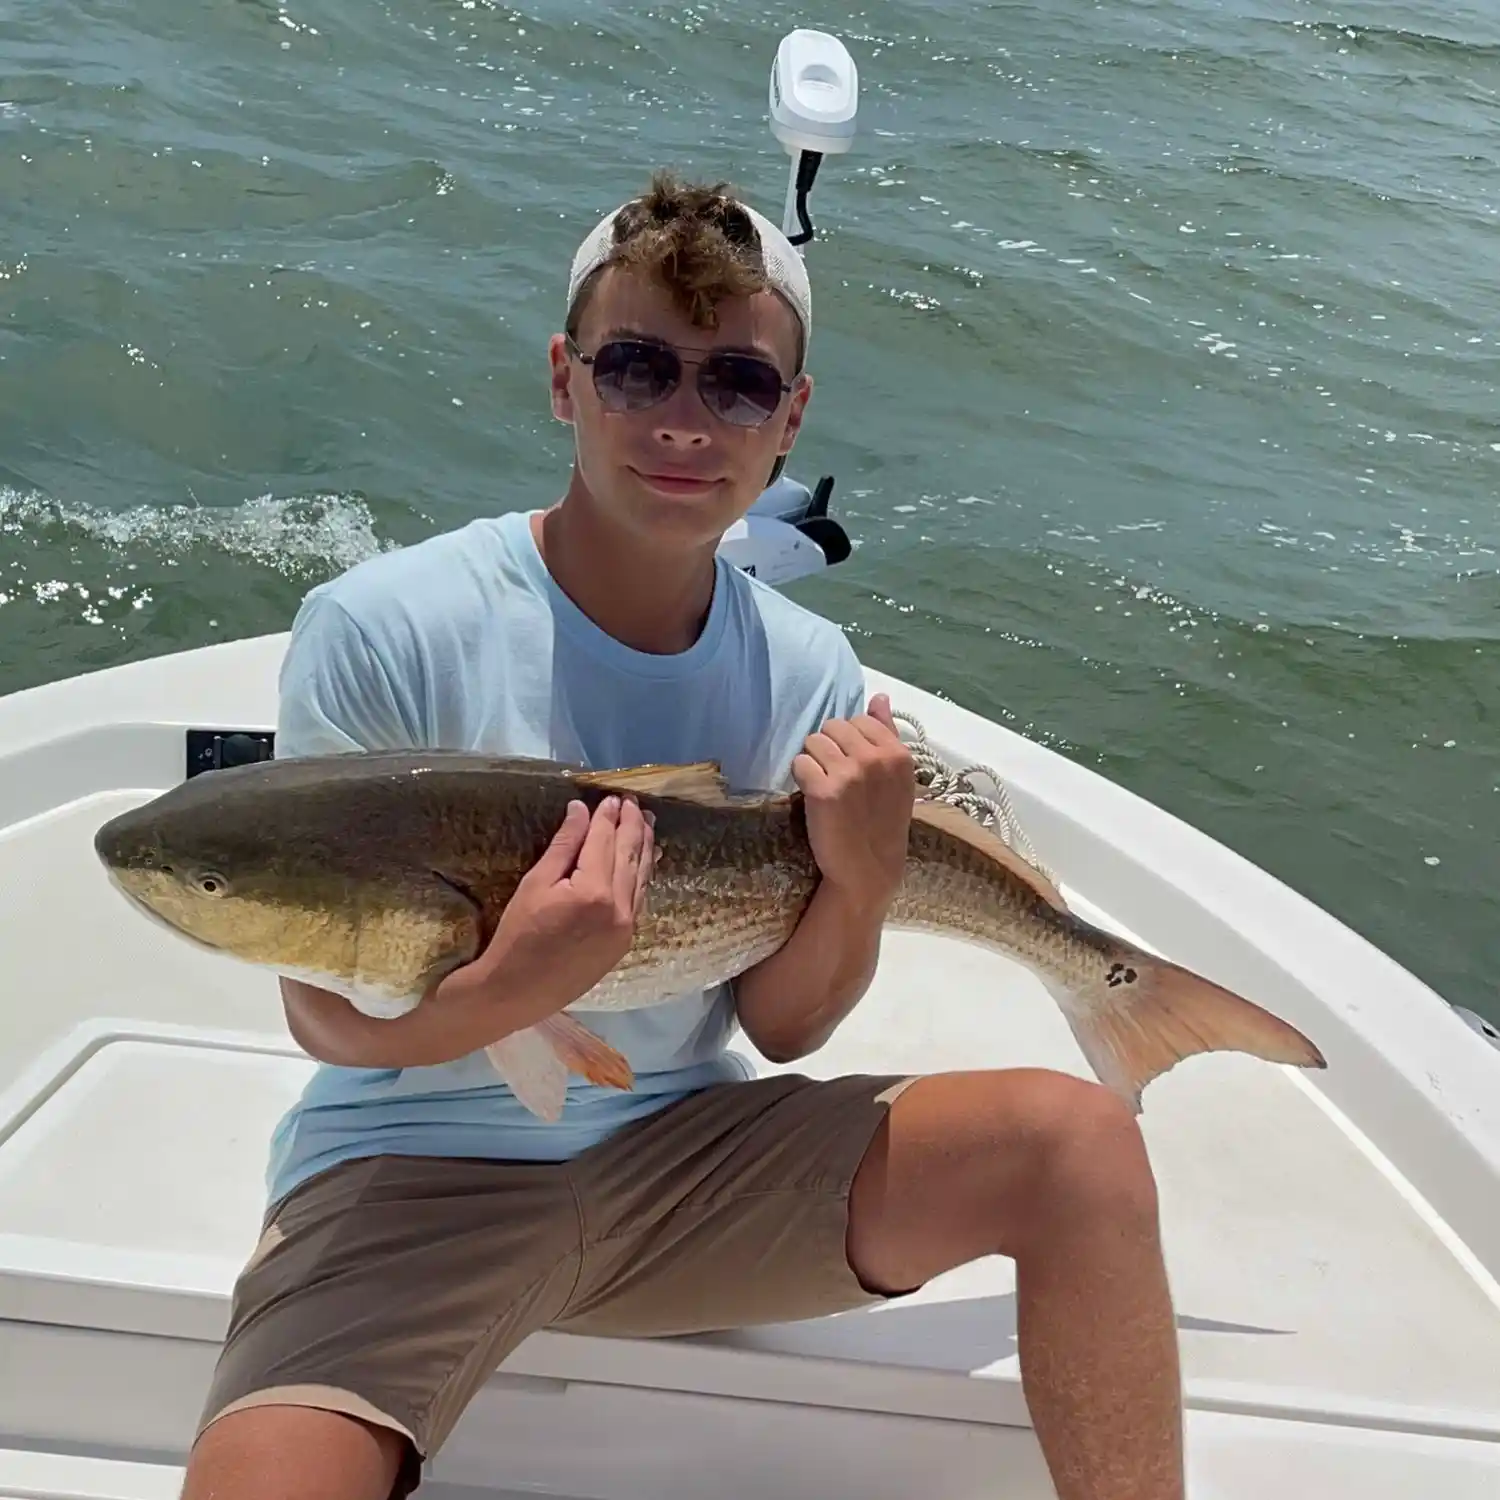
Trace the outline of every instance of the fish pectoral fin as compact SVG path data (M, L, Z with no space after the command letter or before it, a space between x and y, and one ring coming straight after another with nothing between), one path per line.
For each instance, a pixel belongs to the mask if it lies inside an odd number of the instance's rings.
M420 999L449 972L476 957L481 947L481 912L474 898L437 870L411 871L399 886L356 894L340 993L378 1000L388 1014L399 1014ZM383 1012L367 1009L369 1015Z
M499 1074L525 1108L548 1123L554 1123L559 1119L566 1099L568 1070L551 1037L536 1025L512 1033L484 1050Z
M545 1020L501 1039L485 1049L490 1062L526 1109L551 1124L559 1118L566 1099L569 1070L578 1073L596 1085L632 1090L635 1076L627 1059L572 1017L560 1011Z
M597 1085L629 1091L633 1089L634 1080L633 1069L625 1057L566 1012L559 1012L537 1024L535 1029L545 1033L567 1068Z
M1314 1069L1327 1067L1320 1050L1296 1028L1254 1003L1182 967L1121 944L1114 985L1104 978L1080 992L1069 990L1058 981L1044 976L1042 981L1061 1008L1080 1047L1100 1082L1114 1091L1138 1114L1144 1087L1186 1057L1216 1051L1238 1051L1267 1061Z
M912 820L957 839L1004 866L1059 912L1068 912L1069 908L1061 892L1049 878L1015 851L1000 835L954 804L923 797L914 802Z
M634 767L573 773L573 779L582 784L610 791L668 795L713 806L722 805L729 799L729 789L718 762L702 761L682 764L653 763Z
M373 925L375 948L368 956L378 966L388 957L396 964L403 954L415 965L408 989L419 997L450 972L477 957L483 945L482 914L477 898L466 886L435 868L428 871L417 894L401 908L383 910ZM361 961L366 958L366 933L361 931Z

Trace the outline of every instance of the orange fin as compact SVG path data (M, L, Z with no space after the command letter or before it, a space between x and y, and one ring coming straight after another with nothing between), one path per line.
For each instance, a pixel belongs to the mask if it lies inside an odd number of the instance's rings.
M1067 991L1055 978L1042 980L1061 1007L1095 1076L1139 1113L1141 1093L1148 1083L1188 1056L1217 1051L1239 1051L1266 1061L1316 1069L1328 1066L1319 1049L1297 1029L1256 1004L1188 970L1121 943L1113 970L1115 983L1104 977L1080 992Z
M484 1050L499 1074L525 1108L549 1124L559 1120L566 1099L568 1070L551 1038L535 1025L512 1033Z
M576 782L610 791L672 796L713 806L724 805L728 800L728 787L717 761L703 761L694 763L676 764L653 763L639 766L598 771L579 771L571 773Z
M632 1067L623 1055L565 1012L557 1012L534 1027L545 1035L566 1067L594 1084L628 1091L633 1089L634 1079Z
M1055 884L1008 845L1001 836L955 805L928 798L919 798L914 805L912 817L914 821L966 843L985 856L1001 864L1059 912L1069 912L1065 898Z

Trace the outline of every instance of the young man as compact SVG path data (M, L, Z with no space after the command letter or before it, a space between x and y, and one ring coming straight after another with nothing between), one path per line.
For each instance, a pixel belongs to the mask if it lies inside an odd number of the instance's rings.
M748 1079L726 1047L736 1023L766 1057L791 1061L818 1049L862 996L874 972L883 917L901 877L915 776L883 697L866 704L861 670L841 631L715 558L721 533L749 508L796 436L813 386L803 368L812 320L803 263L773 225L716 191L660 178L588 236L572 268L566 328L550 345L553 411L577 436L567 493L549 511L492 518L366 563L312 592L297 616L281 682L280 755L403 746L459 747L612 766L717 759L734 785L801 787L822 882L789 943L733 985L634 1013L592 1016L589 1024L635 1066L631 1093L572 1083L561 1121L543 1124L500 1083L481 1050L568 1005L619 961L649 882L653 835L633 802L575 807L509 907L486 952L399 1019L373 1019L333 994L282 981L291 1032L322 1066L275 1136L267 1228L236 1286L231 1325L188 1471L186 1500L379 1500L408 1494L474 1393L521 1340L538 1327L643 1336L815 1317L912 1290L940 1272L992 1252L1017 1261L1022 1379L1060 1500L1182 1500L1180 1377L1152 1175L1135 1121L1102 1087L1037 1069L930 1076Z

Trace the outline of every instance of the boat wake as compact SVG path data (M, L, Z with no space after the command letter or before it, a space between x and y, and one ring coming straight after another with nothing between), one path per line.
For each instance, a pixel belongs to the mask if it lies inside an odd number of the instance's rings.
M118 511L82 502L65 502L40 494L0 486L0 535L15 539L2 549L14 562L24 557L26 542L38 547L94 542L117 552L147 552L167 558L202 551L260 564L292 578L340 572L396 543L379 537L371 507L359 496L338 494L303 497L258 496L227 507L192 504L140 505Z

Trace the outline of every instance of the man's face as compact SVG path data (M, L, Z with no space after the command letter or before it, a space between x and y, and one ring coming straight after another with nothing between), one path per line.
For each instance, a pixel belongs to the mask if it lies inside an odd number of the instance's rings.
M577 349L587 358L615 339L630 338L668 347L681 358L681 379L665 397L638 410L617 410L595 389L594 366L584 364L561 335L553 337L551 352L553 414L574 426L579 470L589 493L612 520L672 545L713 545L728 526L747 512L766 484L776 457L792 449L812 383L807 375L794 378L799 327L791 308L770 291L720 302L716 329L697 328L656 280L622 267L611 267L599 276L575 333ZM775 395L775 412L760 425L738 425L717 414L698 392L700 361L715 351L753 355L771 363L792 392ZM650 386L641 364L626 372L623 383L635 392Z

